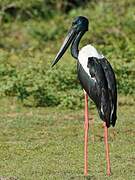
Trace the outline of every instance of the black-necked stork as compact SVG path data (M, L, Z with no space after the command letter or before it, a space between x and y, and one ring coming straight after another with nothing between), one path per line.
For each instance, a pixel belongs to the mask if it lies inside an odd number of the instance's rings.
M109 146L108 145L108 129L111 125L115 126L116 121L117 117L116 115L117 107L117 91L115 75L113 70L110 64L105 57L96 50L92 45L88 45L84 46L81 50L78 49L79 45L79 43L82 37L88 29L88 27L89 23L87 18L82 16L77 16L72 23L72 26L68 33L67 37L65 38L64 42L54 60L52 64L53 67L59 60L63 55L71 43L71 53L73 57L77 60L77 69L78 77L82 86L84 90L85 96L85 139L84 156L85 160L84 173L86 177L88 173L88 157L87 155L88 149L87 145L88 141L88 130L89 126L88 117L88 96L93 100L96 105L99 115L104 125L104 140L106 149L107 171L107 175L110 175L111 172L110 167Z

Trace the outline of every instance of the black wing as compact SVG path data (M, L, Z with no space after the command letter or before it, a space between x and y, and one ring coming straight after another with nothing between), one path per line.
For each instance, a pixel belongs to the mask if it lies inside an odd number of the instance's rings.
M111 108L109 99L108 86L104 71L101 65L98 61L97 58L95 58L91 57L93 58L88 58L88 62L89 74L85 71L80 63L78 63L78 77L82 86L85 90L91 99L93 100L97 107L100 117L103 121L106 121L108 128L110 125L110 120Z
M109 98L111 103L111 115L110 120L112 125L115 126L116 121L117 117L117 85L115 75L113 70L110 64L107 60L106 58L102 58L104 59L99 59L98 61L101 65L104 71L105 76L107 81L109 94Z
M96 88L98 92L98 99L99 103L98 108L99 114L102 120L106 121L108 127L110 126L111 122L111 109L110 96L108 86L108 82L106 78L106 76L104 72L104 70L101 64L98 59L94 57L90 57L89 59L88 57L88 64L87 66L89 69L90 74L92 78L95 78L96 82Z

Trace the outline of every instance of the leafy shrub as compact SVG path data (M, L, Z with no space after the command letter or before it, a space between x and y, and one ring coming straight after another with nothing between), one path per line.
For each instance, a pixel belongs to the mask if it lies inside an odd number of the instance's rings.
M89 1L91 0L64 0L66 1L61 0L57 1L53 0L28 0L30 1L24 0L13 0L15 1L9 0L0 0L0 10L1 18L4 22L8 22L13 20L17 18L18 19L23 20L27 20L33 18L41 18L46 19L50 18L56 14L54 13L58 13L60 14L61 12L65 13L76 7L82 6L83 5Z
M8 96L16 96L22 101L24 105L33 106L54 106L58 105L59 107L66 108L75 108L73 109L79 108L83 106L83 94L82 89L77 79L76 70L76 63L70 63L70 66L65 63L60 65L56 68L50 69L49 64L44 63L44 58L41 60L39 56L38 59L27 57L28 62L18 67L17 65L13 66L10 61L10 57L6 54L2 56L1 52L0 75L0 94ZM122 66L116 66L115 71L117 75L118 85L118 89L120 93L125 94L133 94L135 87L135 82L134 78L135 76L135 72L130 70L130 66L120 67Z

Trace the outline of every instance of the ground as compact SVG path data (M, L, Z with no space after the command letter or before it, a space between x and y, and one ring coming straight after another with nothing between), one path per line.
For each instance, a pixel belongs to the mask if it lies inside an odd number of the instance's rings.
M79 180L83 179L103 180L101 179L120 180L131 180L135 179L135 127L135 123L134 104L128 97L127 100L120 99L118 111L118 120L115 128L109 128L109 141L111 154L111 163L112 175L108 178L106 175L105 159L103 135L103 128L102 123L99 119L96 111L93 107L89 113L90 126L89 135L89 177L84 179L83 173L83 141L84 139L83 110L62 110L55 108L35 108L23 107L14 100L1 99L0 118L0 125L1 129L0 134L0 176L7 179L30 179L34 180L41 179L60 179L64 180L71 179ZM93 128L93 116L95 121Z

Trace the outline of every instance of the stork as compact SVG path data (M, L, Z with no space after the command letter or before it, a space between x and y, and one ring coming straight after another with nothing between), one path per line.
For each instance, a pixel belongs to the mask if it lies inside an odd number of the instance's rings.
M65 52L71 43L71 54L77 61L77 68L78 78L84 90L85 100L85 121L84 125L85 127L84 158L84 175L87 176L88 174L88 131L89 127L88 114L88 95L96 105L100 118L103 122L104 128L104 140L106 152L107 172L108 177L111 173L110 160L109 154L108 135L108 128L111 126L115 126L116 121L117 117L116 112L117 114L117 91L116 80L114 72L110 64L106 58L96 50L96 48L90 44L85 46L80 50L78 49L80 40L85 33L88 30L89 22L87 18L82 16L78 16L73 20L72 25L60 49L52 63L52 67L58 62Z

